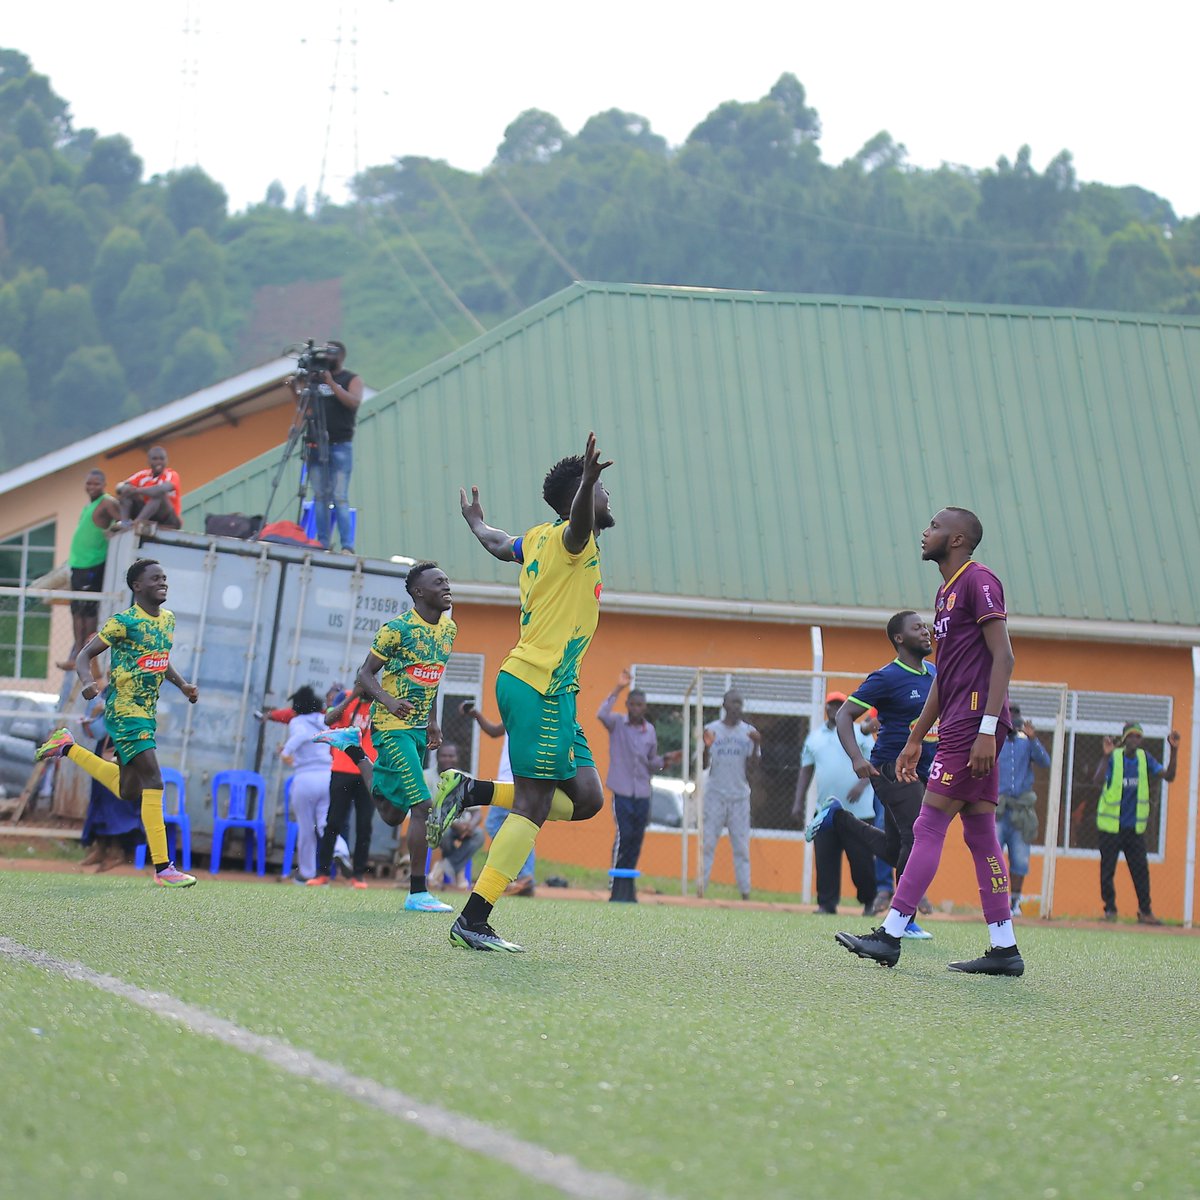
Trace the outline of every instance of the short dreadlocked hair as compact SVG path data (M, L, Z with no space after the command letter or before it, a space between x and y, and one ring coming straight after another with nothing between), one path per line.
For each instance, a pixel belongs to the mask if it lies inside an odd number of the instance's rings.
M556 462L545 477L543 485L543 496L545 500L557 514L561 516L567 513L582 481L584 469L584 460L582 456L576 455L563 458Z
M405 581L405 586L410 596L414 596L414 590L423 574L430 570L439 567L435 561L423 561L414 565L409 569Z

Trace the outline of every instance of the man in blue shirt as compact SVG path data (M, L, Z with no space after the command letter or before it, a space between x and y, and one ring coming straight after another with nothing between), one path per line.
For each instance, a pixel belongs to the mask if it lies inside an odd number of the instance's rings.
M1114 879L1117 859L1123 851L1138 900L1138 923L1150 925L1162 924L1152 911L1148 864L1144 835L1149 816L1151 779L1171 783L1175 777L1180 734L1173 730L1168 737L1168 762L1165 767L1142 748L1143 732L1140 723L1125 722L1120 746L1106 735L1103 740L1104 755L1094 773L1094 783L1103 784L1096 815L1100 856L1100 880L1106 920L1113 922L1117 919Z
M923 708L936 675L935 668L925 661L932 650L932 634L921 616L911 609L896 613L887 623L886 634L895 654L894 660L869 675L836 714L837 731L858 779L870 781L886 813L884 830L847 821L839 805L830 805L819 811L809 829L820 828L827 822L836 826L844 835L866 845L875 856L903 871L913 844L913 825L920 811L929 769L938 748L935 729L928 735L917 765L918 780L909 784L896 779L895 762ZM854 729L854 718L873 706L879 714L880 730L869 763L858 749ZM913 921L906 934L913 937L928 936Z
M997 833L1001 846L1006 849L1010 875L1011 909L1013 918L1021 915L1021 895L1024 879L1028 872L1030 857L1030 844L1036 841L1038 832L1033 768L1035 764L1048 769L1051 764L1050 756L1039 740L1033 722L1022 720L1020 706L1010 703L1010 711L1014 733L1007 738L997 758L998 783Z

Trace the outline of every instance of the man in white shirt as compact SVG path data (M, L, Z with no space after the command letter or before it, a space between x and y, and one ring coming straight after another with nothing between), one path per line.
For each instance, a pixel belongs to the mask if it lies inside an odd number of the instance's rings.
M750 899L750 822L751 797L750 772L760 753L761 736L755 728L742 720L744 702L739 693L731 689L724 697L722 718L708 724L704 731L703 765L710 770L703 791L704 818L702 883L698 893L702 896L710 875L716 846L723 830L728 830L734 861L736 884L743 899Z
M835 716L847 697L842 692L830 691L825 700L825 724L811 731L804 744L792 816L802 825L805 821L805 799L815 775L817 803L822 804L830 798L836 798L845 810L869 823L874 820L874 804L868 781L858 778L836 731ZM857 839L843 838L831 820L813 838L817 883L817 912L835 914L841 893L842 853L849 859L851 874L858 898L864 907L864 915L870 914L876 892L874 862L871 851ZM873 741L856 726L855 735L865 756L869 758Z

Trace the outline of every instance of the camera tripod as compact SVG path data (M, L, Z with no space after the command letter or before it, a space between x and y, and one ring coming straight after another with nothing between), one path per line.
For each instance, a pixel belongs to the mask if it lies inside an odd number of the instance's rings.
M329 443L324 404L322 402L318 372L308 371L305 375L305 385L298 397L297 411L282 456L272 479L263 518L265 524L269 516L284 470L299 446L302 460L299 480L296 524L302 524L304 503L308 489L309 463L311 458L327 472L329 461Z

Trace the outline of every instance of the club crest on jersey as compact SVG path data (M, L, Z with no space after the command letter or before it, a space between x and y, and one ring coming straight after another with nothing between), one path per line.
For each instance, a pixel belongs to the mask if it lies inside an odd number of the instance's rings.
M598 603L600 599L602 592L602 582L598 581L595 586L595 598Z
M413 664L405 667L405 673L415 682L426 687L436 687L440 681L445 669L444 664Z
M946 601L946 610L951 611L955 605L956 597L956 592L951 592Z
M169 664L169 654L162 651L151 651L141 656L137 661L137 665L142 671L154 673L165 673Z

